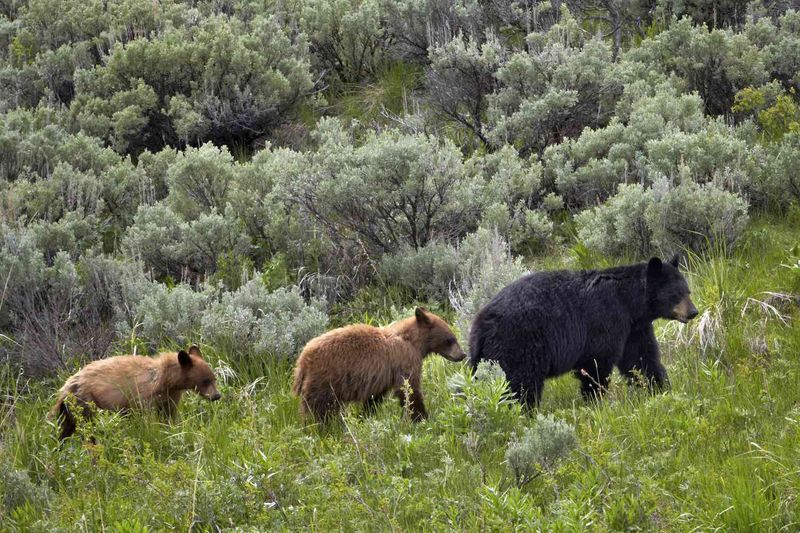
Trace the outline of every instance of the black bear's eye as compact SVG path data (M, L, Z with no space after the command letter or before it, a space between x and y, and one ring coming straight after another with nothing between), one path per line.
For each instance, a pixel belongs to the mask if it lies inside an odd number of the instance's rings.
M211 383L211 379L205 379L203 383L204 386L209 386Z

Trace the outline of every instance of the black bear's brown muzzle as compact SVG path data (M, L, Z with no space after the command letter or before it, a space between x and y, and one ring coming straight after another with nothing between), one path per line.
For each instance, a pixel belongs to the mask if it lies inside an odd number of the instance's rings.
M673 308L673 317L677 320L684 324L693 319L698 315L698 311L688 294L687 296L683 298L679 304Z

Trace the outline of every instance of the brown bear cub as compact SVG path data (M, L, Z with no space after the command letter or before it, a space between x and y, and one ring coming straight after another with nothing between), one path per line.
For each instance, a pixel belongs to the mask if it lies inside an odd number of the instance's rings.
M402 405L406 404L404 381L408 381L411 389L410 406L414 421L427 418L421 390L422 363L427 354L435 352L452 361L462 361L465 355L449 326L442 319L423 308L417 308L414 316L380 328L362 324L356 324L332 330L308 342L298 359L294 373L293 394L301 398L300 410L302 415L312 414L317 420L325 421L336 415L343 404L349 402L361 402L367 412L372 412L391 389Z
M193 390L209 400L217 401L221 396L216 387L216 379L210 366L202 358L202 354L197 346L191 346L188 352L182 350L176 353L163 353L156 357L132 356L128 355L112 357L90 363L68 379L60 390L57 401L51 414L58 417L61 425L60 439L65 439L74 433L76 425L75 415L70 410L71 405L79 406L85 418L91 416L91 408L95 407L103 410L126 411L132 407L145 408L154 407L171 420L175 415L184 390ZM74 397L74 404L67 398Z

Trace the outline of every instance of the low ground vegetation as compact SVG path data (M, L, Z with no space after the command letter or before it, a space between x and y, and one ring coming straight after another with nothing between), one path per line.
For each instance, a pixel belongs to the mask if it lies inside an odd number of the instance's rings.
M23 0L0 2L0 524L10 530L139 530L247 528L460 529L793 529L800 521L796 509L798 335L800 154L800 13L784 0L666 2L399 0L300 0L296 2ZM431 419L416 425L387 405L370 418L348 409L339 429L304 427L289 391L291 364L307 340L330 328L354 322L385 325L423 305L452 324L464 345L473 315L498 289L530 270L605 267L681 252L700 316L692 325L659 324L657 330L673 389L652 397L614 380L607 402L583 405L572 377L554 381L537 413L522 413L495 367L481 368L474 379L465 368L428 360L423 379ZM224 399L211 407L189 398L173 426L146 415L101 415L81 432L98 436L96 447L74 439L58 449L55 427L43 417L63 379L87 361L121 353L151 354L198 342L216 369Z

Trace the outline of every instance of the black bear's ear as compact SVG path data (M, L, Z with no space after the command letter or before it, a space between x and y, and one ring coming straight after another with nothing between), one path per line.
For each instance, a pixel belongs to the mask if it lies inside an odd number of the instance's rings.
M655 276L660 274L662 269L663 264L660 258L654 257L649 260L647 267L647 276Z
M415 316L418 323L423 324L430 324L431 320L427 313L429 312L423 307L417 307L415 310Z
M188 367L192 366L192 361L190 356L185 350L180 350L177 355L179 364L183 367Z
M197 345L193 345L189 348L188 353L191 355L198 356L196 357L201 357L202 355L200 350L198 346Z
M677 268L679 264L681 258L679 253L675 253L671 259L670 258L669 263L673 266Z

